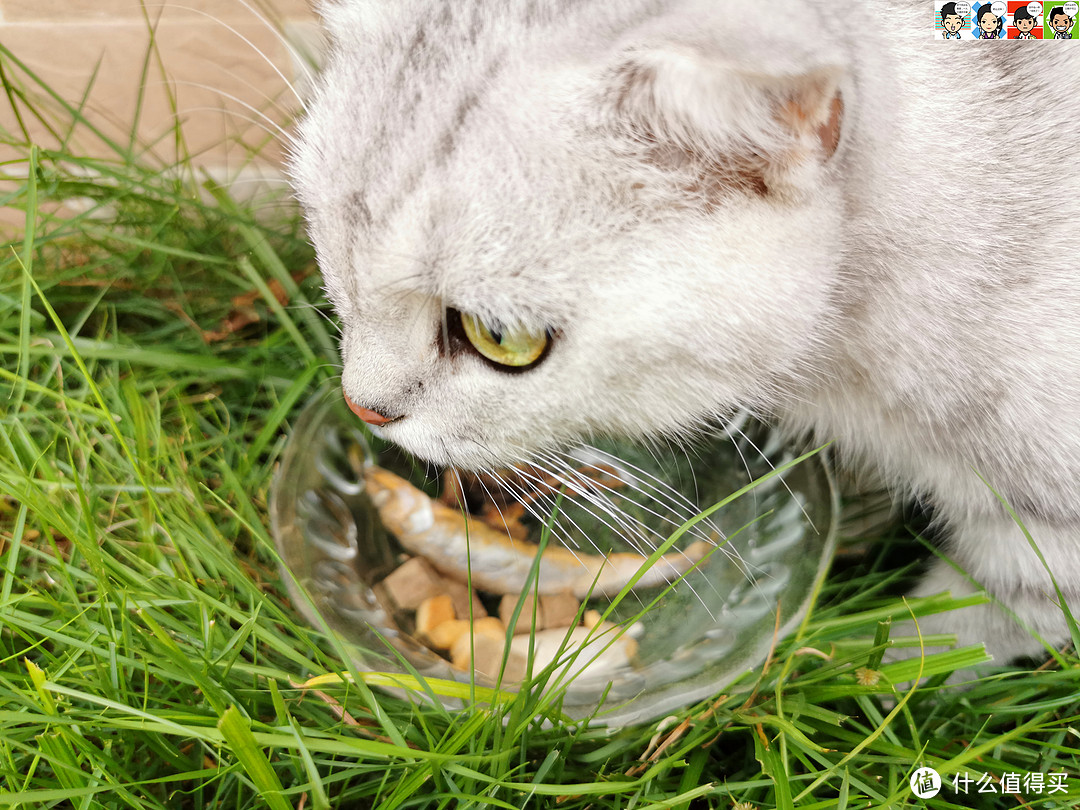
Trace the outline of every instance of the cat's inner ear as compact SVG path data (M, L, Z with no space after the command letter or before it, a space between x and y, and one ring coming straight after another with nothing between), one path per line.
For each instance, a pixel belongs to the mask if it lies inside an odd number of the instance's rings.
M648 161L661 168L671 164L670 155L680 154L679 166L699 166L709 175L702 182L714 190L747 191L763 195L804 190L819 181L819 169L837 152L843 128L844 101L839 88L843 70L827 67L772 75L722 61L687 47L636 51L616 70L615 125L637 140L657 145L653 152L667 157L666 162Z
M781 104L777 111L777 117L781 124L790 131L798 142L810 145L820 160L828 160L835 153L840 141L844 109L843 98L830 75L810 75L797 81L790 97Z

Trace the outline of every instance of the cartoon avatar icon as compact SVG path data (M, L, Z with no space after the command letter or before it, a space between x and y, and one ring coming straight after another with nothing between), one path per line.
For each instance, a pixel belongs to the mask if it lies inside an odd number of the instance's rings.
M945 2L941 8L941 19L944 30L942 34L944 39L961 39L961 29L965 27L967 22L965 17L956 12L956 2Z
M1035 25L1036 21L1025 6L1020 6L1015 12L1013 18L1013 25L1019 32L1015 39L1023 39L1032 40L1037 38L1031 32Z
M1062 6L1058 6L1053 8L1049 15L1049 19L1051 27L1054 31L1054 39L1071 39L1074 19L1067 14Z
M977 26L980 32L977 38L984 39L999 39L1003 24L1002 19L995 14L991 8L990 3L984 3L979 9L977 15Z

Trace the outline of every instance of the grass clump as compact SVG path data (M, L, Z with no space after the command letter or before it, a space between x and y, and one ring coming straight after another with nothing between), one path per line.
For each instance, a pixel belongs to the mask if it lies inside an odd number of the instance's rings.
M267 526L267 492L292 416L316 383L334 374L333 331L321 314L316 271L296 215L265 218L199 177L186 160L163 166L96 133L76 105L52 98L55 147L35 146L20 128L0 134L10 159L3 205L22 214L24 226L0 258L0 807L507 807L620 808L1075 807L1080 799L1080 669L1072 650L1043 666L990 674L960 691L941 687L948 674L981 659L978 649L941 654L918 663L881 663L888 621L958 606L946 597L906 604L897 596L909 571L892 563L912 540L886 537L850 561L842 558L796 637L779 641L767 664L715 696L657 724L616 730L564 721L555 705L528 691L456 712L373 689L378 677L355 672L339 644L303 624L286 600ZM0 49L7 98L23 119L48 117L33 98L49 94L7 51ZM907 780L918 765L938 769L946 786L935 799L915 799ZM107 145L108 158L83 158L69 147L75 133ZM893 687L920 674L929 679L917 690ZM317 688L304 688L307 678L339 673Z

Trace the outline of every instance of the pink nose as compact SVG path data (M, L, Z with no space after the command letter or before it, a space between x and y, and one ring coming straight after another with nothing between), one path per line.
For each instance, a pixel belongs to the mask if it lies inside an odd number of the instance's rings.
M376 426L381 426L386 424L392 420L370 409L358 405L345 393L345 399L351 411L364 421L369 424Z

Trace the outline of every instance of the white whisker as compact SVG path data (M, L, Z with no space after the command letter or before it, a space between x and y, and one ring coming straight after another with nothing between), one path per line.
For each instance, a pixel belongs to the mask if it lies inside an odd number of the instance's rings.
M649 472L609 453L593 446L582 447L620 465L643 477L655 481L655 485L634 476L633 485L645 496L666 506L681 518L677 520L655 511L636 501L641 508L645 509L658 518L676 527L681 526L688 519L700 513L702 507L680 493L660 478ZM581 458L569 455L573 460L602 472L602 469ZM709 519L703 522L723 539L723 532ZM692 531L705 539L710 538L695 526ZM598 486L603 486L597 481Z
M622 509L591 487L598 487L613 493L620 497L626 497L622 492L615 493L613 489L599 481L592 479L567 463L567 471L569 476L580 478L583 484L579 492L589 505L596 507L630 530L631 534L640 536L644 542L644 548L639 547L626 532L618 534L642 556L648 556L654 552L659 545L650 539L649 534L661 542L666 541L667 537L656 531L639 519L625 513ZM708 604L699 594L691 581L684 578L682 587L688 588L709 613L711 618L715 619ZM681 525L681 521L674 521L632 499L626 498L650 514L672 525ZM606 525L611 526L600 515L586 506L579 503L585 511L589 513ZM681 548L675 547L670 553L679 554L685 559L693 561ZM642 597L635 593L635 597L640 604L644 604ZM589 465L598 471L608 475L608 471ZM565 454L569 460L578 461L573 455ZM716 585L710 580L709 585L715 591ZM669 584L675 580L667 579Z
M267 176L264 177L237 178L229 181L230 188L235 188L240 186L258 184L272 185L289 187L290 185L286 179Z
M203 16L218 24L240 39L262 58L284 83L302 107L306 108L304 100L293 84L269 56L236 28L221 18L197 8L170 3L148 4L147 7L174 8ZM244 0L233 0L248 10L274 34L289 52L295 63L304 71L306 80L312 80L312 74L301 55L275 25Z
M320 305L308 302L287 305L286 309L293 310L302 310L309 309L313 310L329 324L334 327L334 330L340 335L342 331L340 323Z
M508 492L542 525L550 526L551 533L560 540L565 548L576 557L576 553L580 548L580 543L558 522L563 512L560 512L553 521L552 516L556 505L553 499L551 511L546 513L535 505L539 501L546 501L549 493L530 492L507 479L502 480ZM575 522L574 527L582 535L588 537ZM527 477L522 470L515 468L517 474Z
M627 530L618 534L641 554L643 548L635 541L639 537L650 554L656 547L651 545L649 535L660 537L658 533L651 529L638 519L628 515L596 490L601 489L619 495L614 489L581 473L566 463L566 484L587 503L598 508ZM662 515L639 504L639 506L662 520L667 520ZM550 461L557 464L562 462L555 457L549 457ZM603 520L597 512L589 511L598 519Z
M181 108L177 110L177 116L195 112L216 112L236 118L247 121L273 137L280 137L286 142L290 141L293 137L288 131L271 117L253 105L234 95L212 86L197 82L186 80L174 80L167 83L173 86L184 86L211 91L221 98L234 102L255 115L255 120L236 111L218 107L205 106Z
M803 515L812 529L816 532L818 531L801 500L797 498L782 476L778 476L778 479L784 488L798 505ZM768 457L749 437L745 432L740 429L738 431L739 435L749 443L752 448L756 451L772 471L776 469L772 462Z
M630 545L642 558L654 552L659 545L650 539L650 534L662 542L666 538L632 515L626 513L595 490L595 486L604 486L559 459L546 454L541 454L557 467L565 468L565 478L551 469L538 465L534 459L529 459L528 466L532 469L541 470L570 488L585 501L573 500L576 505ZM526 471L519 471L521 475L538 481L542 488L538 497L555 502L555 496L550 492L551 486L549 482ZM564 511L559 514L569 522L599 551L592 538ZM687 586L708 611L708 606L689 582ZM692 559L678 548L673 551L688 560ZM635 598L641 603L641 597L635 593ZM605 518L606 514L617 526Z

